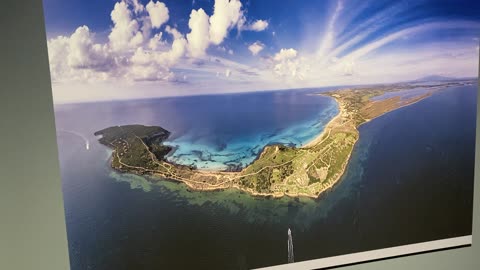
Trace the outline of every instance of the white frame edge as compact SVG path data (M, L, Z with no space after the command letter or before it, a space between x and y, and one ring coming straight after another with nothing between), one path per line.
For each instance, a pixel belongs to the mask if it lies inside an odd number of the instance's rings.
M376 260L408 255L412 255L419 253L463 246L470 245L472 244L472 235L465 236L445 239L419 243L387 248L368 251L317 259L281 265L262 268L258 268L265 270L269 269L273 270L302 269L315 269L322 268L339 267L352 264ZM287 258L287 249L285 252L285 258Z

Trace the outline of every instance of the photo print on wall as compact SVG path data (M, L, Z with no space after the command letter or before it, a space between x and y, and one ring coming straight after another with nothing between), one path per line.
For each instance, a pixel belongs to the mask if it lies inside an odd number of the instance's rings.
M480 2L471 0L367 1L351 0L303 1L243 0L66 0L43 0L71 269L251 269L255 268L304 269L330 267L471 244L480 26Z

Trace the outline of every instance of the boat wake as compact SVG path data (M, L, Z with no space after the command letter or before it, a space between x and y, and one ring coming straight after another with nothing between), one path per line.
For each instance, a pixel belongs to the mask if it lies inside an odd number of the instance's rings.
M293 241L291 231L289 227L288 232L288 263L293 263L294 261L293 243Z
M83 135L79 133L74 131L62 130L57 130L57 132L61 132L71 134L81 138L85 142L85 146L86 150L89 150L89 146L90 144L88 139Z

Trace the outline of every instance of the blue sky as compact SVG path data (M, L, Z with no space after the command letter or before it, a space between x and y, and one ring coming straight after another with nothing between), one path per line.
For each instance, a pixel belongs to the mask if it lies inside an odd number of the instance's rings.
M44 7L54 99L56 103L101 100L237 92L324 86L394 82L419 78L423 76L436 75L459 77L476 76L478 69L478 48L480 32L480 2L444 0L388 1L332 0L328 1L208 0L183 1L177 0L153 1L147 0L44 0Z

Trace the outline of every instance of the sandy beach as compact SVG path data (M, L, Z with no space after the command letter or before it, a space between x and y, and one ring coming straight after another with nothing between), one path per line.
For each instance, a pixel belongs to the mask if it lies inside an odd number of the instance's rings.
M338 106L339 111L337 115L329 122L327 124L321 133L310 141L301 147L302 148L309 148L314 146L320 143L322 140L325 134L327 134L332 128L336 122L340 121L345 112L345 110L344 106L340 100L334 97L330 96L327 96L333 98L336 102Z

